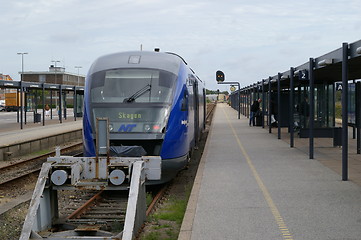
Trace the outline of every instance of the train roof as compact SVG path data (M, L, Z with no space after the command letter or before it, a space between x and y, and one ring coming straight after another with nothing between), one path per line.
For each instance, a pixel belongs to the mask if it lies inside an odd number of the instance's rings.
M188 64L179 55L172 53L161 52L139 51L130 51L128 52L122 52L106 55L98 58L94 62L89 70L88 74L92 74L97 72L110 69L125 68L145 68L160 69L177 74L178 74L181 63Z

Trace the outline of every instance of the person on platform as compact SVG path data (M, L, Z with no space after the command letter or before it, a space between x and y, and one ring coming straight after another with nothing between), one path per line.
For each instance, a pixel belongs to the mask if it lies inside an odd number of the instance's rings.
M251 123L254 127L255 125L255 118L258 113L259 113L260 109L260 103L263 101L260 99L256 100L255 100L251 106L250 113L250 117L249 126L251 126Z
M300 111L301 123L301 127L303 128L307 128L309 124L310 110L309 102L308 100L308 96L305 96L303 101L300 106Z
M48 104L46 104L44 110L45 108L45 117L50 117L50 108Z

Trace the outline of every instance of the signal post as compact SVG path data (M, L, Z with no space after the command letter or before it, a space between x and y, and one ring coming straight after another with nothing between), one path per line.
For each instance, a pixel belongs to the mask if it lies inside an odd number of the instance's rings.
M237 85L238 87L238 119L240 119L240 83L238 82L224 82L225 78L225 76L223 72L219 70L216 73L216 79L218 84L224 84Z

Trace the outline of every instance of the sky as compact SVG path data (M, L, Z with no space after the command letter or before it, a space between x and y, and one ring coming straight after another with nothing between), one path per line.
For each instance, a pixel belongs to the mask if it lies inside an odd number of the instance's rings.
M15 80L20 79L21 57L17 52L28 52L24 57L24 71L47 71L53 61L58 61L57 66L65 67L65 71L77 74L78 69L74 66L81 66L78 73L85 75L96 58L111 53L141 49L151 51L158 47L162 51L175 52L183 57L200 78L206 82L206 89L230 90L228 85L216 85L215 72L220 69L225 73L226 81L240 82L241 86L246 86L307 62L310 57L317 57L341 47L343 42L351 43L361 39L361 0L297 0L275 0L271 1L251 0L133 0L10 0L0 0L1 17L0 22L1 37L0 42L0 73L11 76Z

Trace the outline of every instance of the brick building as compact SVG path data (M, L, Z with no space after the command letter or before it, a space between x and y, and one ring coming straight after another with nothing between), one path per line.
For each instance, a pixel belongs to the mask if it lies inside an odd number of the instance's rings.
M46 83L60 84L65 85L69 85L84 86L85 81L85 77L84 76L71 73L65 72L65 68L61 67L54 67L52 64L49 68L49 71L40 71L36 72L31 71L25 72L23 74L23 81L27 82Z

